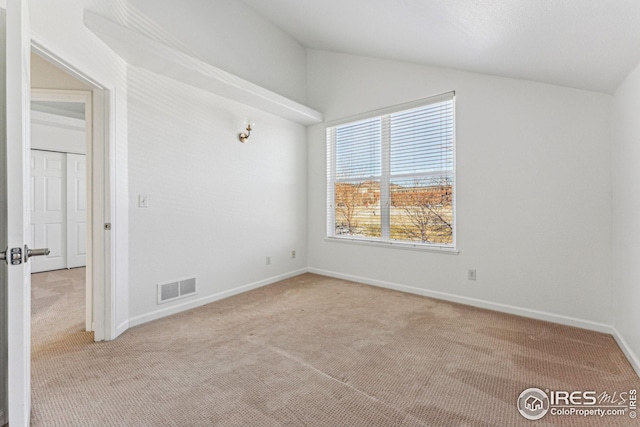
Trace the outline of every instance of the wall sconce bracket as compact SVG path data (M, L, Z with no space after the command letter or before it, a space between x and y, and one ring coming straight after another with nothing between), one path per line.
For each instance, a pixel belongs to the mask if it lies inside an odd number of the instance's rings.
M239 140L243 143L247 142L246 141L250 136L252 129L252 124L250 123L247 124L246 132L243 132L239 134Z

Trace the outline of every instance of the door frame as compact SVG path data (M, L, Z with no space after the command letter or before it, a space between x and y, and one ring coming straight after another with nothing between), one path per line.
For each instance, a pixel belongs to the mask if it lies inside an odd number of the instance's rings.
M94 276L94 263L99 264L99 258L103 255L99 249L94 247L94 234L95 230L93 209L97 207L92 202L92 195L95 191L94 187L102 185L103 177L97 176L93 173L92 162L94 152L100 151L93 143L93 127L92 91L84 90L72 90L31 88L31 101L64 102L72 102L83 103L85 107L85 150L87 162L86 180L87 198L88 203L87 210L87 236L86 245L87 251L85 299L85 331L95 331L99 329L104 329L104 319L99 319L93 314L100 311L95 308L104 306L104 280ZM104 234L103 225L100 223L100 235Z
M88 208L87 227L88 242L87 249L87 273L91 279L91 297L87 287L87 311L86 322L89 329L94 331L94 341L112 340L117 336L115 322L115 285L112 281L114 267L112 263L112 231L107 230L107 224L111 225L112 212L115 204L112 190L115 167L111 153L115 145L112 139L115 134L113 130L115 114L115 92L102 85L49 49L32 39L31 44L31 52L72 76L91 88L91 91L39 89L32 89L32 93L37 93L38 100L75 100L82 99L89 104L92 115L91 132L87 132L87 166L87 187L89 204ZM88 307L91 307L91 318L89 318Z

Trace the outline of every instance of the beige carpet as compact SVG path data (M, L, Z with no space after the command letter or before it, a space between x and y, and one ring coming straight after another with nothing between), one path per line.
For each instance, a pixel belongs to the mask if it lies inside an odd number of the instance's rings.
M91 334L83 332L83 269L36 274L33 278L33 426L129 426L529 426L634 426L640 423L626 416L605 418L547 415L537 422L524 419L515 408L518 395L527 388L621 392L640 387L640 381L611 336L319 276L307 274L132 329L113 342L93 344Z

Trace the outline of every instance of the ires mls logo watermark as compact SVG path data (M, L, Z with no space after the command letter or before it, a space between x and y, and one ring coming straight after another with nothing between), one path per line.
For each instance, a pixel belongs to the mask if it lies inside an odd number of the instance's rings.
M593 390L586 391L544 390L537 388L528 388L519 395L517 402L517 409L523 417L529 420L538 420L548 414L552 416L576 416L588 417L595 416L599 417L622 416L627 416L632 419L637 418L637 389L631 389L627 391L611 393L607 391L598 392Z
M547 414L550 404L549 399L546 393L538 388L530 388L523 391L518 398L517 406L519 411L522 416L529 420L538 420Z

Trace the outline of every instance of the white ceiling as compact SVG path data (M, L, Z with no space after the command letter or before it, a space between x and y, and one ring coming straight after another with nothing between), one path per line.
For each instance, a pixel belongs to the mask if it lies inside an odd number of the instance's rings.
M640 0L242 0L248 5L308 48L413 62L548 83L608 93L612 93L640 60Z

